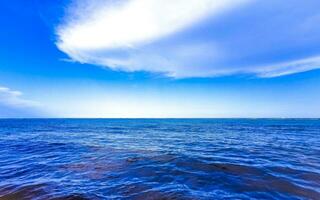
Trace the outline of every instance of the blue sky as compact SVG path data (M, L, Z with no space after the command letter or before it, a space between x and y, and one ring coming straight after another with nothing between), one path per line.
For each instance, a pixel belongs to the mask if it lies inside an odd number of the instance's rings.
M319 0L297 1L217 0L128 0L124 1L98 0L11 0L0 2L1 15L0 22L0 117L320 117L320 24Z

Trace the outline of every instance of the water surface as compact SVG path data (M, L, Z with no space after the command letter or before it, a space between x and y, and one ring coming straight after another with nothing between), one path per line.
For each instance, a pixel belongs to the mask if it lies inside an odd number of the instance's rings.
M118 199L228 199L320 199L320 120L236 119L95 119L2 119L0 123L0 200L19 199Z

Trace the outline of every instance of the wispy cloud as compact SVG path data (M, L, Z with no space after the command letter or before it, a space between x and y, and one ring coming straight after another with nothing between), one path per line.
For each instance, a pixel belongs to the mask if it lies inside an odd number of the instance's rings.
M251 73L263 77L271 77L285 75L319 68L317 57L320 53L315 44L320 42L320 30L316 24L318 13L315 8L320 5L318 1L310 0L306 3L294 0L290 4L273 0L268 1L244 0L127 0L120 1L104 0L77 0L70 6L66 16L64 22L57 27L57 46L73 60L83 63L88 63L123 71L143 71L158 72L174 77L204 77L244 73Z
M278 64L262 67L261 68L257 73L260 77L264 77L269 78L292 74L311 70L320 68L320 56L316 56L318 57L314 57L303 59L288 62L280 63L276 63Z
M14 90L12 90L6 87L1 87L0 85L0 117L31 117L40 116L40 105L39 103L22 98L22 92Z

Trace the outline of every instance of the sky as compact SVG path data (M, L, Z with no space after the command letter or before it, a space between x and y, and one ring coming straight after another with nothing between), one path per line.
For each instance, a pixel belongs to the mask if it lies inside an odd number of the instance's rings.
M258 0L60 0L5 0L0 2L1 15L0 20L0 118L66 117L99 118L256 118L320 118L320 23L319 0L262 1Z

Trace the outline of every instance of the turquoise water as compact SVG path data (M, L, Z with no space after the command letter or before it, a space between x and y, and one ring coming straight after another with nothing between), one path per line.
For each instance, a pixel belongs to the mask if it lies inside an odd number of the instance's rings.
M0 199L184 199L320 199L320 120L225 119L80 119L0 119Z

